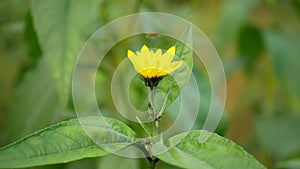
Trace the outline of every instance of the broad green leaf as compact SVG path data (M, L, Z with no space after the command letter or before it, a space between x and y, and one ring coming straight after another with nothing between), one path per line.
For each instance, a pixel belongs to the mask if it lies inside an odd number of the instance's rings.
M164 109L168 107L177 97L180 93L180 91L188 82L190 78L193 67L193 51L188 46L183 43L179 41L178 41L176 45L176 51L175 55L181 60L185 63L177 71L171 75L166 76L159 84L156 88L158 92L155 93L155 102L157 103L161 103L163 104L155 105L156 109L157 110L161 110L161 113L164 113ZM180 39L180 40L184 40L186 42L190 45L192 44L192 27L193 26L189 25L188 26ZM158 94L162 92L164 95Z
M42 47L43 55L46 59L50 69L51 73L54 78L56 86L59 92L59 97L61 102L66 106L71 88L71 80L73 68L77 57L84 43L99 24L97 19L100 0L81 1L71 0L32 0L31 9L33 15L34 23L38 36L41 47Z
M263 166L244 150L242 148L231 141L216 134L198 130L180 134L173 137L169 139L168 146L174 146L166 152L160 154L158 153L163 151L163 147L158 148L154 152L159 159L167 163L180 167L184 168L207 169L213 168L232 169L264 169L265 167ZM204 141L200 140L200 134L208 134L209 137Z
M125 124L117 120L112 118L92 117L90 118L81 118L79 119L80 123L83 127L86 132L96 143L106 150L111 152L115 152L122 149L123 148L132 143L135 141L134 139L136 135L134 131L131 129Z
M102 140L102 144L112 145L109 150L112 151L117 151L132 143L136 133L124 124L114 119L95 117L84 117L86 118L72 119L71 120L62 122L34 133L18 141L0 149L0 168L17 168L42 165L61 163L64 163L84 158L104 156L110 153L100 147L86 134L81 125L88 126L88 130L94 134L93 136Z
M145 124L137 117L136 117L138 122L142 128L146 133L148 137L152 137L152 133L150 131L149 127Z
M49 74L49 70L48 69L43 61L38 63L36 68L28 72L24 77L21 83L17 86L11 106L8 116L9 120L8 127L9 140L14 141L27 135L34 131L41 129L54 123L60 121L62 117L61 108L58 98L57 92L52 78Z

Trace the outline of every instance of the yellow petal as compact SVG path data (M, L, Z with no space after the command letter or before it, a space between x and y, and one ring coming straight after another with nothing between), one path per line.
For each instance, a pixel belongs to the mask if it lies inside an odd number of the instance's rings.
M131 62L135 65L137 58L136 60L136 55L130 50L128 50L127 53L127 55Z
M160 68L163 68L170 64L173 58L174 58L174 54L171 53L167 51L168 52L166 52L162 55L160 64Z
M154 56L155 54L153 50L149 50L150 57L154 59Z
M138 57L142 57L141 52L137 51L136 53Z
M147 67L151 67L152 60L150 56L150 53L147 47L143 49L142 47L141 52L138 52L139 59L143 66L143 68Z
M155 77L160 77L168 74L169 73L165 70L159 69L157 69Z
M169 74L173 72L180 67L183 63L182 61L178 61L172 62L173 59L175 54L176 48L175 46L170 47L166 52L162 54L162 50L160 49L154 52L151 48L150 50L146 45L143 45L140 51L138 51L135 53L130 50L129 49L127 53L128 57L134 66L134 67L139 74L140 74L145 78L151 78L160 77Z
M131 55L135 55L133 51L129 50L127 52L127 56L130 57Z
M143 45L141 49L141 51L148 51L149 50L147 46L145 45Z
M149 78L160 77L165 75L168 74L165 70L160 69L156 68L149 68L145 69L138 73L140 74L145 78Z
M145 69L139 72L139 74L143 76L145 78L152 78L153 77L151 69Z
M160 57L162 54L162 50L161 49L157 49L157 52L156 50L155 55Z
M173 72L177 69L182 66L183 62L184 61L177 61L170 63L167 67L166 69L169 74Z
M143 65L141 65L140 59L137 57L135 53L130 50L128 50L127 54L129 59L132 63L133 64L135 69L137 70L135 71L139 71L142 67L143 69Z
M160 67L162 60L162 50L160 49L158 49L155 53L153 57L153 62L154 60L153 66L156 67Z
M169 48L166 52L171 54L174 55L176 50L176 48L177 47L173 46Z

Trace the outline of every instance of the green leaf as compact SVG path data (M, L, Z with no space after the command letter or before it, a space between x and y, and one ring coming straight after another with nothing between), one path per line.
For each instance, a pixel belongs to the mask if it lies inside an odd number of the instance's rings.
M84 117L86 118L72 119L71 120L62 122L34 133L18 141L0 149L0 168L17 168L34 166L69 162L83 158L104 156L110 153L101 148L92 140L90 138L83 129L81 125L84 125L88 130L94 134L93 136L101 139L101 143L108 145L112 145L111 147L108 146L104 148L109 147L109 151L117 151L132 143L136 133L124 124L114 119L95 117Z
M14 141L27 135L34 131L41 129L59 121L61 121L62 116L60 103L58 100L58 96L53 80L51 76L49 76L49 71L45 65L44 59L43 61L39 62L36 68L28 72L24 77L22 82L17 86L10 109L8 116L9 120L8 127L8 132L10 141Z
M61 102L66 106L68 99L71 88L71 79L74 65L77 57L84 43L99 24L97 20L100 0L81 1L71 0L32 0L31 9L34 21L34 23L38 36L41 47L55 81L56 86L59 91L59 97Z
M143 129L146 133L148 136L148 137L152 137L152 135L148 126L145 124L136 116L136 118L138 122Z
M164 113L164 109L166 109L177 97L180 93L180 91L188 82L190 78L193 67L193 51L188 46L183 43L179 41L178 41L175 46L176 46L176 53L175 55L185 63L177 71L171 75L166 76L159 84L156 89L159 89L156 91L160 91L154 94L155 99L155 103L164 103L160 105L155 105L156 109L157 110L161 110L161 113ZM189 25L188 26L180 39L181 40L187 42L188 45L192 46L192 27L193 26ZM164 95L158 94L162 92Z
M161 147L154 149L154 154L161 160L167 163L180 167L184 168L207 169L213 168L232 169L264 169L265 167L263 166L244 150L240 147L231 141L216 134L198 130L180 134L173 137L169 139L168 146L175 146L166 152L160 153L165 148ZM205 141L201 139L200 135L206 135L211 137L206 137Z

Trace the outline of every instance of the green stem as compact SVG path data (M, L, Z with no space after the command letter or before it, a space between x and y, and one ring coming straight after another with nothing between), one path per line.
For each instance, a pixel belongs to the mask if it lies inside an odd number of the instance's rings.
M155 109L154 94L154 87L150 87L149 100L150 103L149 114L152 121L152 136L155 137L160 133L158 133L159 129L159 119L157 117L158 115ZM160 160L158 158L151 156L153 157L149 157L150 161L149 159L150 165L150 169L155 169L155 167L156 163ZM155 144L156 140L155 139L153 144Z
M157 158L155 158L151 160L150 163L150 169L155 169L155 167L156 163L160 160Z
M150 113L152 120L152 126L153 130L152 133L153 131L152 135L155 137L157 134L156 118L156 111L154 105L154 88L152 87L150 87L149 100L151 108L150 106L151 113L150 111L149 115Z
M150 169L155 169L155 164L156 164L154 160L153 159L150 163Z

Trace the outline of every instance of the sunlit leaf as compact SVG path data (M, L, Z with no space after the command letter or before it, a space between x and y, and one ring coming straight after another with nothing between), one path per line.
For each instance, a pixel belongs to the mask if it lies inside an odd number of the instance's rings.
M148 137L152 137L152 135L148 126L141 121L138 117L136 117L138 122L143 129L146 133Z
M104 156L110 153L100 147L86 134L81 125L81 124L88 125L89 132L93 132L94 136L98 138L102 138L102 143L111 144L109 151L117 151L132 143L136 133L124 124L114 119L110 119L106 118L104 123L103 118L95 117L87 117L85 118L81 118L79 123L78 119L74 119L62 122L42 130L36 132L18 141L0 149L0 168L17 168L42 165L60 163L64 163L84 158ZM107 123L107 125L103 124Z
M174 147L164 153L160 154L159 153L163 149L157 149L156 152L159 155L156 155L159 159L167 163L180 167L184 168L199 169L221 168L226 169L238 169L242 168L249 169L264 169L265 167L263 166L244 150L242 148L231 141L216 134L211 133L210 137L204 142L200 141L200 134L205 134L206 131L201 131L191 131L190 132L177 135L169 139L169 145Z

